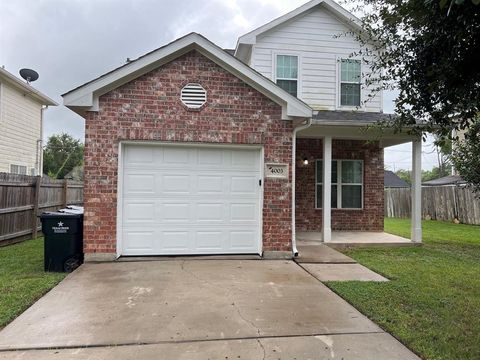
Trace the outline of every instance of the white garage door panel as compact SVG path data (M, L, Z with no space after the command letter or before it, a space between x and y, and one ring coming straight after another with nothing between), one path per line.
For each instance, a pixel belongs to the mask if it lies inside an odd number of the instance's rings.
M261 188L258 183L261 176L260 149L238 149L168 146L127 145L124 149L122 206L122 255L150 255L244 253L258 253L260 249L260 209Z
M210 227L203 230L193 229L173 230L153 230L151 231L140 228L124 230L124 249L125 255L149 255L156 254L167 255L190 254L217 254L240 253L258 253L258 231L252 230L242 230L241 226L233 229L229 228ZM158 250L152 253L152 249Z

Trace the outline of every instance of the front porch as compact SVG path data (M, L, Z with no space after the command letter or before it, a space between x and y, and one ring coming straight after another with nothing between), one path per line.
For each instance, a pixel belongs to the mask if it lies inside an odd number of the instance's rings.
M421 221L421 155L422 143L419 137L404 133L396 133L390 129L375 127L360 121L339 124L339 120L334 124L323 121L317 117L309 127L299 131L295 139L294 166L295 187L293 216L295 225L293 230L294 246L298 251L297 246L323 244L333 247L376 246L410 246L420 244L422 240ZM408 142L412 143L412 217L411 240L383 232L384 208L384 173L383 150L387 147Z
M409 239L383 232L357 231L332 231L331 236L331 241L326 243L322 241L322 233L313 231L311 232L297 232L297 245L299 248L310 245L320 245L324 244L334 248L352 247L375 246L409 246L418 245L418 243L413 242Z

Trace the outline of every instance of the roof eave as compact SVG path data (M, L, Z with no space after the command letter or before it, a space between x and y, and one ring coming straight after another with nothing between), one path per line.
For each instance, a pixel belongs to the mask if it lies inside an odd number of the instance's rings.
M24 94L29 96L38 102L42 105L49 106L58 106L58 103L49 97L45 95L30 85L22 81L4 69L0 69L0 79L19 90L25 93Z

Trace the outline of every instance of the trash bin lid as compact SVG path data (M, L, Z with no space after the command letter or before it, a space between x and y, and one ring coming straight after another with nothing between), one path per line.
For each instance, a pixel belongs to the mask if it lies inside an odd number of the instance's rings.
M83 206L70 205L66 207L68 208L66 209L78 210L82 210L83 212L84 208Z
M65 208L66 209L61 209L58 211L62 213L73 214L83 214L83 207L81 210Z
M46 211L48 212L43 212L40 216L40 218L48 218L67 217L79 217L83 215L84 214L72 213L68 213L56 211Z

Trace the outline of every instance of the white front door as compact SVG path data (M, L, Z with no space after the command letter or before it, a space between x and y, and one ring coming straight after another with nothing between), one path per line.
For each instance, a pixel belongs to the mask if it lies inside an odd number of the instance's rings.
M241 254L261 252L261 187L260 183L262 162L260 149L247 147L228 148L220 146L154 145L128 145L123 146L123 165L119 180L121 184L120 245L121 255L174 255L197 254Z

